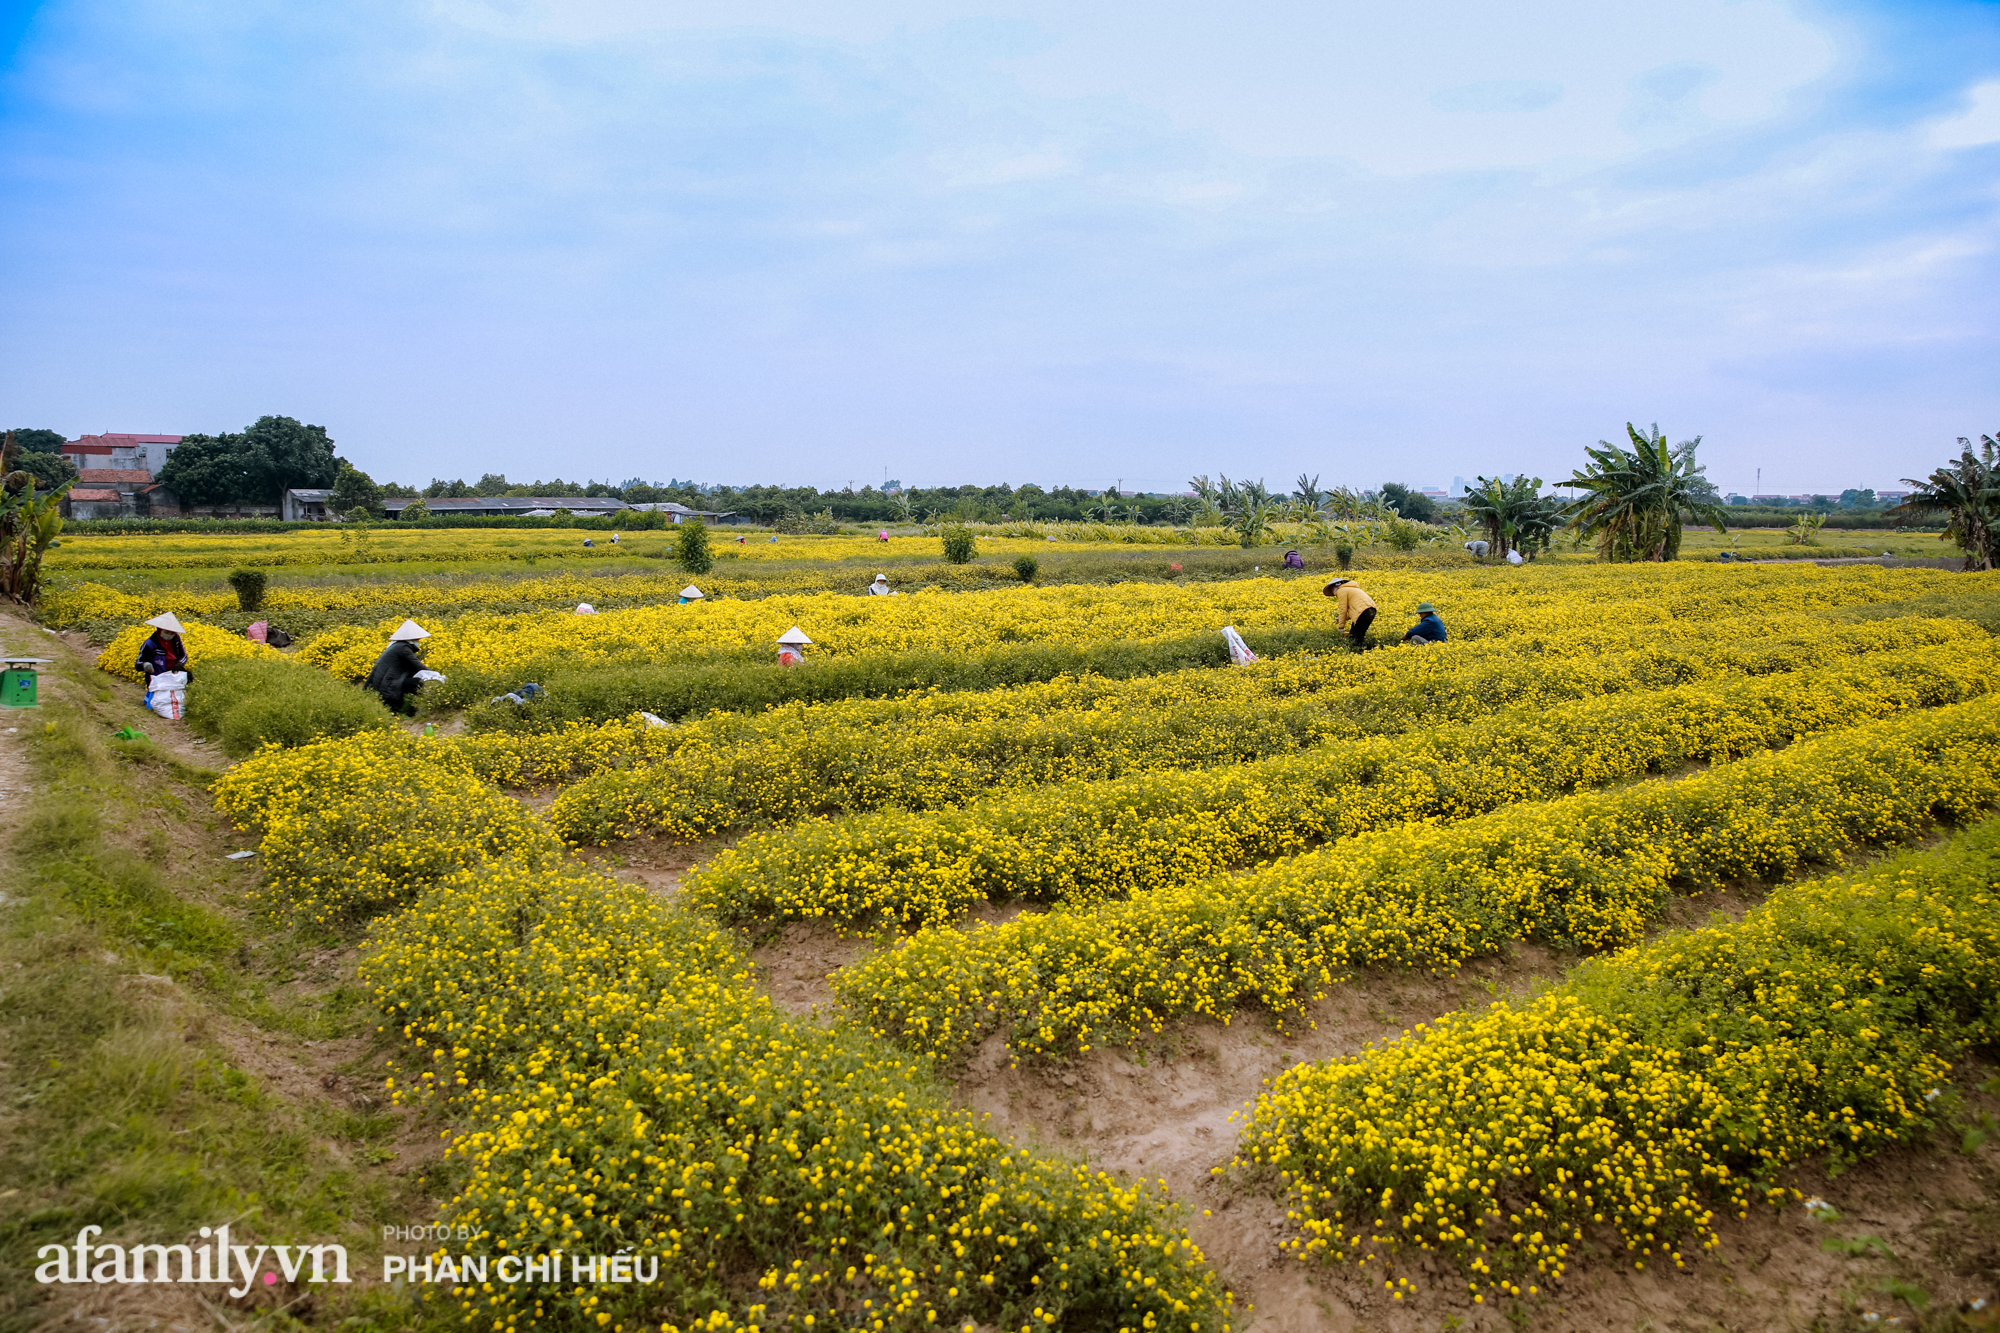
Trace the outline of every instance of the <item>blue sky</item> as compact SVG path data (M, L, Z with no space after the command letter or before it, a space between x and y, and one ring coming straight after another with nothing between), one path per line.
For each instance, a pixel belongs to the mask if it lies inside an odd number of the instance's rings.
M1629 420L1705 437L1703 457L1724 488L1789 492L1892 483L1943 461L1957 436L2000 431L2000 4L1692 0L1647 6L1564 0L1224 4L952 0L443 0L429 4L238 0L0 0L0 418L68 431L220 431L273 411L327 425L345 454L379 478L508 475L813 483L1015 481L1178 489L1192 472L1368 485L1520 470L1555 479Z

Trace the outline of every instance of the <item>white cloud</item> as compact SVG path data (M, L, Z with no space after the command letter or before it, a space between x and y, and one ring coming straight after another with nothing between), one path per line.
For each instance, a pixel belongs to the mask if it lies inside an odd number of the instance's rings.
M1222 6L1210 0L1112 0L1081 6L1062 0L559 0L439 0L440 11L456 22L521 38L590 44L639 33L757 31L859 46L898 42L961 24L1006 26L1010 41L989 33L989 55L1032 93L1055 99L1120 98L1233 151L1264 157L1341 157L1390 176L1454 170L1600 165L1726 124L1751 123L1783 112L1793 95L1834 69L1833 30L1781 0L1685 0L1675 5L1605 5L1599 0L1527 0L1498 7L1485 0L1269 0L1257 5ZM1675 103L1673 116L1644 113L1662 100ZM1694 85L1674 84L1679 71L1701 71Z
M1942 150L1951 150L1982 146L2000 141L2000 80L1988 80L1973 87L1968 91L1969 107L1959 114L1930 122L1926 138L1931 147Z

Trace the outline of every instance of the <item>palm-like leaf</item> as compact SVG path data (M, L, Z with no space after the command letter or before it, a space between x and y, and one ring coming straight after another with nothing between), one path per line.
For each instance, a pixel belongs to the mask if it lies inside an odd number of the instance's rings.
M1511 549L1533 550L1546 549L1550 536L1562 522L1565 508L1559 500L1541 496L1542 478L1516 477L1512 482L1481 476L1476 479L1478 484L1460 499L1466 514L1483 529L1493 554L1503 556Z
M1960 436L1961 457L1936 470L1926 479L1904 478L1914 489L1903 503L1888 511L1891 517L1904 522L1944 517L1948 520L1942 538L1955 542L1966 554L1966 570L1990 570L2000 565L2000 440L1983 435L1978 453L1967 438Z
M1610 561L1677 559L1684 522L1700 521L1726 533L1726 513L1703 480L1706 470L1695 461L1700 436L1670 447L1656 423L1648 434L1627 423L1630 448L1606 441L1585 450L1592 462L1562 485L1586 492L1567 509L1567 520L1581 535L1596 538L1600 559Z

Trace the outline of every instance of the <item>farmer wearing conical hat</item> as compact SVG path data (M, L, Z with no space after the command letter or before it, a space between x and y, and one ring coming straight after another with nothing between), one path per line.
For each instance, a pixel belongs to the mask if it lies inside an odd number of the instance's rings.
M430 634L412 620L406 620L392 635L388 646L375 663L364 685L378 694L392 713L405 713L406 698L421 688L424 682L417 677L425 668L420 656L423 641Z
M781 665L798 665L804 661L803 647L812 646L812 642L804 633L801 628L795 625L776 640L780 650L778 660Z
M1337 628L1349 630L1352 651L1359 653L1365 649L1367 632L1377 614L1376 604L1351 578L1336 577L1324 586L1324 595L1337 599L1338 617Z
M1404 635L1403 643L1440 643L1446 641L1448 636L1443 622L1435 606L1425 601L1416 608L1421 619Z
M134 668L145 678L172 672L188 671L188 653L183 639L184 627L169 611L143 623L153 627L155 632L141 643Z
M689 604L703 599L704 595L697 586L690 584L681 591L678 597L678 604Z

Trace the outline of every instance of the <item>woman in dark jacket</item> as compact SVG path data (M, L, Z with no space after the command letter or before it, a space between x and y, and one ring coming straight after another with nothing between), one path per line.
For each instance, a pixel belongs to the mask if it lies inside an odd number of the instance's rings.
M390 642L373 667L364 686L376 692L391 712L404 713L406 697L422 687L423 682L416 677L425 668L420 656L420 642L430 635L413 621L407 619L392 636Z
M155 628L155 632L141 643L134 667L149 682L154 675L188 671L188 654L183 639L183 626L172 613L164 613L144 623Z

